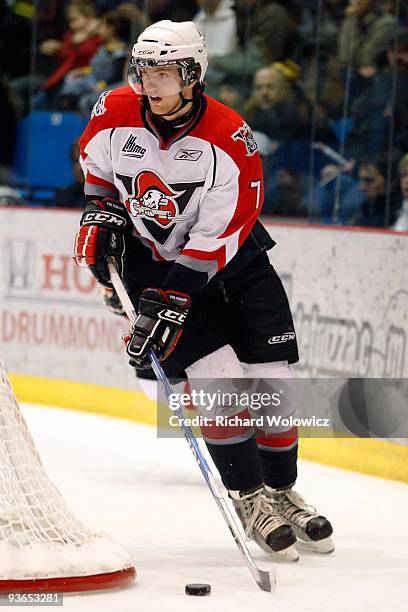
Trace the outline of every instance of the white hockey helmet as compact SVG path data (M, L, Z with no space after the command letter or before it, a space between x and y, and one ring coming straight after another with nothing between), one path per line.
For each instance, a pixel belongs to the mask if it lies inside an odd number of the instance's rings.
M136 93L142 94L146 93L142 78L142 71L146 74L149 68L164 68L168 66L177 66L181 79L178 85L168 83L164 86L167 87L167 95L176 93L195 80L199 83L203 84L208 64L207 52L203 36L194 22L174 22L170 20L162 20L146 28L133 47L129 67L128 77L129 83Z

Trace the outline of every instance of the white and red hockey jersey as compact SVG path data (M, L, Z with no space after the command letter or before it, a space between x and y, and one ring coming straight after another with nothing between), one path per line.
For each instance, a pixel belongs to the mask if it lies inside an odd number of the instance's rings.
M126 206L134 225L134 235L150 248L156 261L172 261L194 270L207 273L209 279L233 258L255 224L263 203L263 184L261 163L252 131L238 114L211 98L205 96L203 113L181 128L169 141L164 142L151 118L149 111L143 108L140 99L129 86L103 93L95 106L91 120L81 138L81 163L86 177L85 194L95 196L117 196Z

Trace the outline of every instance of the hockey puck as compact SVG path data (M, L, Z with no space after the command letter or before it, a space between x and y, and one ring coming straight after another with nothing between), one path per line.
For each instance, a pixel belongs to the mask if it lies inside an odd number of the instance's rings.
M185 587L185 592L187 595L198 596L205 596L210 594L211 592L211 587L209 584L193 583L191 584L187 584Z

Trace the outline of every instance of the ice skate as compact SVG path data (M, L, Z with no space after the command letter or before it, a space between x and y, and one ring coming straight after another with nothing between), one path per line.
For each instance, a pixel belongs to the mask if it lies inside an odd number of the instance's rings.
M285 522L291 526L298 539L301 548L324 554L333 552L335 547L331 537L333 529L329 521L323 516L317 513L316 508L307 504L303 498L291 488L280 490L275 490L266 486L264 497L272 502L276 511Z
M253 540L265 551L274 555L276 559L280 559L286 561L296 561L300 558L295 546L296 540L296 536L293 530L287 522L281 518L277 511L277 506L274 500L264 494L263 486L254 491L245 493L237 491L229 491L229 495L233 502L235 510L243 525L246 537Z

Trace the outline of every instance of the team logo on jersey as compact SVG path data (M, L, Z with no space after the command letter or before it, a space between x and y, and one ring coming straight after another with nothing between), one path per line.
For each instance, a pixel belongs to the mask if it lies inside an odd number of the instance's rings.
M241 140L245 144L246 150L246 156L251 156L257 151L258 147L253 133L250 127L244 122L243 125L238 128L230 137L235 141Z
M201 150L197 150L179 149L174 157L175 160L196 161L201 157L203 152Z
M101 94L93 108L91 115L91 117L104 115L103 114L107 111L105 104L106 99L110 92L111 91L106 91Z
M172 189L155 173L151 171L142 171L135 177L135 196L127 199L126 206L130 214L136 217L148 219L153 221L160 226L165 227L172 223L179 216L179 210L176 198L180 194Z
M134 219L140 219L152 238L158 243L164 245L179 223L184 223L197 214L197 210L194 206L191 211L186 210L197 190L203 188L205 180L180 182L169 182L152 170L145 169L134 176L123 175L116 172L114 177L122 183L124 190L128 195L125 201L126 208Z
M140 159L146 154L147 149L141 146L136 143L137 136L131 133L125 144L121 150L123 156L135 158Z

